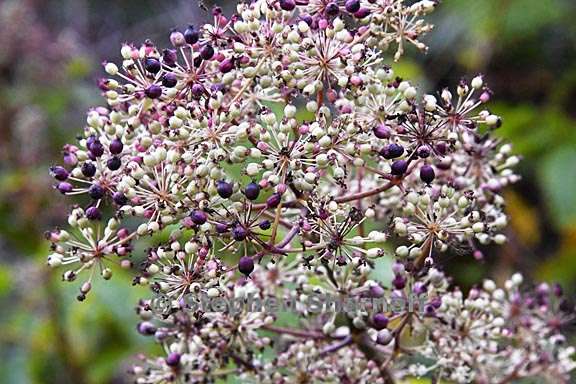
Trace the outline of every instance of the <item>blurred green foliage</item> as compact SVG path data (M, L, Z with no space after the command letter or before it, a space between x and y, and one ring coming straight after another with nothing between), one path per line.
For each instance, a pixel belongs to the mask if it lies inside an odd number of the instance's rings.
M76 288L60 282L60 276L44 267L48 246L42 239L43 230L64 222L67 209L63 198L51 190L47 167L58 160L61 145L72 140L82 126L86 108L101 103L94 82L101 74L99 63L106 58L117 59L120 43L138 35L140 40L158 36L164 45L169 28L205 17L189 2L65 0L31 1L6 0L0 3L0 309L0 383L127 383L125 371L133 354L157 349L134 331L137 317L131 309L144 291L130 286L130 273L117 273L109 284L97 284L88 301L80 304L75 301ZM398 75L409 78L428 91L455 85L460 76L484 73L495 95L491 108L505 120L498 135L511 142L524 159L520 169L524 181L508 191L511 220L510 243L502 249L486 249L488 262L482 264L463 254L448 260L448 267L462 285L469 286L487 276L500 277L517 268L535 279L560 280L571 293L576 287L576 65L576 3L572 0L445 0L432 18L437 27L429 36L430 52L424 57L413 52L401 63L392 65ZM384 280L390 279L389 261L383 260L376 273Z

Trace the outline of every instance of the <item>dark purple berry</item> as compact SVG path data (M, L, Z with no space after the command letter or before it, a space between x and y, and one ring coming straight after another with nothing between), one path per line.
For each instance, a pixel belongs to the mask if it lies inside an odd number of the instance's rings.
M162 89L160 86L153 84L146 88L146 89L144 93L148 98L155 99L159 98L162 94Z
M233 238L237 241L241 241L245 240L248 234L247 230L243 227L241 225L237 225L232 229L231 233Z
M259 228L263 230L266 230L270 228L271 226L271 224L269 220L264 220L259 223Z
M386 139L390 138L391 134L391 132L390 127L384 124L378 124L373 130L374 133L376 137L382 139Z
M110 142L109 149L111 154L119 154L122 152L123 148L123 144L121 140L116 138Z
M360 8L360 1L358 0L347 0L345 3L345 7L346 11L350 13L354 13L358 11Z
M218 181L217 183L216 190L220 197L225 198L229 198L233 193L233 188L232 184L224 181Z
M206 223L207 219L208 218L206 213L200 210L194 210L190 215L190 217L195 224L200 225Z
M85 210L86 216L89 220L101 220L102 216L102 214L100 210L96 207L92 206L93 207L89 207L86 211Z
M87 177L92 177L95 175L96 171L96 166L91 162L84 162L81 167L81 171L84 176Z
M367 8L361 8L356 12L354 13L354 17L359 18L357 19L362 19L366 17L370 14L370 10Z
M165 65L172 67L176 63L177 59L177 55L176 50L170 49L164 49L162 58Z
M184 32L184 36L186 43L190 44L194 44L199 41L200 35L199 31L198 31L193 27L195 26L190 25Z
M417 155L421 158L426 158L430 156L430 148L427 146L420 146L417 151Z
M113 201L118 205L122 206L126 204L128 202L128 198L121 192L118 191L114 193L112 197Z
M391 173L394 175L399 176L403 175L406 171L408 167L408 162L405 160L398 160L394 162L393 162L391 166Z
M280 204L281 200L281 195L278 193L274 193L266 200L266 204L267 208L274 208L278 206Z
M403 277L399 275L396 275L392 282L392 284L396 290L397 289L400 290L404 288L406 284L406 279Z
M435 176L435 172L432 166L427 164L424 164L420 169L420 179L424 182L428 184L430 183L434 180Z
M404 152L404 148L400 145L395 143L391 143L384 147L380 152L380 153L384 158L389 159L393 159L401 156Z
M104 151L104 147L100 141L98 140L94 140L88 147L89 150L91 154L95 157L99 157L103 155Z
M326 7L326 14L330 16L337 16L339 13L339 8L337 4L333 2L331 3L329 3Z
M113 171L118 170L121 166L121 159L115 156L108 159L107 163L107 167L111 170Z
M152 323L148 322L142 322L137 325L137 331L141 334L146 336L150 336L155 334L156 330L156 328Z
M219 71L223 73L227 73L231 71L234 67L234 60L230 58L228 58L219 63Z
M173 352L169 354L165 359L166 364L171 367L175 367L179 365L180 363L181 356L179 353Z
M219 233L224 233L228 231L228 225L223 223L217 223L215 227L216 227L216 232Z
M428 316L434 316L436 311L435 310L434 306L430 305L426 305L424 309L425 315Z
M258 198L260 191L260 187L258 184L254 183L249 183L245 188L244 193L246 197L250 200L255 200Z
M155 58L146 58L144 62L144 68L149 72L154 74L159 72L161 68L161 64L159 60Z
M65 194L71 192L72 192L73 188L72 184L71 184L67 182L59 182L56 188L63 194Z
M165 73L162 78L162 83L165 87L170 88L176 86L177 82L177 78L175 74L171 72L167 72L169 73Z
M238 266L239 271L243 274L247 276L254 271L254 262L252 258L247 256L243 256L239 261Z
M196 98L200 98L205 92L205 87L200 84L196 83L192 85L191 89L192 95Z
M375 329L380 330L381 330L387 327L389 319L382 313L378 313L373 316L372 322Z
M61 181L65 181L68 178L69 174L67 170L64 167L60 166L55 166L50 168L50 172L52 176L53 177L57 180Z
M105 191L99 184L92 184L89 189L88 192L91 198L95 199L93 200L98 200L104 197Z
M214 55L214 51L213 47L209 44L205 44L207 45L202 46L199 53L201 58L204 60L207 60L211 59Z
M292 11L295 7L296 5L294 0L280 0L279 2L280 8L286 11Z

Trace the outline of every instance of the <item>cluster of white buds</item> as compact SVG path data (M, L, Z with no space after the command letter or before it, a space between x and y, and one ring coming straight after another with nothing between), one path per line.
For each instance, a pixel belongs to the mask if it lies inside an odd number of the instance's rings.
M459 382L505 382L532 375L564 381L573 367L572 348L563 346L560 328L569 318L555 289L542 285L534 297L520 293L517 275L501 291L487 283L464 298L443 273L442 252L481 257L481 246L506 242L503 188L519 179L512 169L520 161L509 145L491 137L502 121L486 107L492 95L481 76L459 83L455 90L425 95L413 84L396 76L386 63L401 58L407 42L425 50L419 37L432 28L420 18L434 9L437 1L367 0L258 0L238 4L236 14L228 18L216 7L212 23L170 32L171 47L162 50L149 41L139 46L126 44L121 49L121 63L105 62L107 77L98 82L108 106L90 109L79 143L64 146L64 164L50 169L63 195L78 197L85 208L74 207L69 216L70 229L48 232L53 249L48 261L49 266L74 265L62 275L67 282L83 278L78 299L85 300L98 273L106 280L112 277L113 263L136 272L132 283L149 286L153 296L138 303L139 333L152 336L165 348L165 356L146 358L133 369L136 383L210 383L232 376L259 383L391 383L412 375ZM279 326L276 311L232 306L232 301L249 297L263 303L287 302L300 321L290 327ZM319 297L340 298L358 304L339 311L317 311ZM132 255L135 240L155 237L145 255ZM413 301L410 308L380 308L374 300ZM199 307L194 299L208 301L210 308ZM415 364L415 355L433 363ZM389 57L385 50L393 44L397 50Z

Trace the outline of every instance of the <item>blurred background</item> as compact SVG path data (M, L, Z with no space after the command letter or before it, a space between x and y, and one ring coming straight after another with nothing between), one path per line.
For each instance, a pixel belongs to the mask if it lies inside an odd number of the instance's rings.
M68 208L65 199L52 189L47 167L61 161L60 149L64 143L73 141L84 125L86 109L103 103L95 82L103 73L100 63L107 58L118 62L121 42L139 43L148 37L167 47L169 29L208 19L208 14L194 1L102 0L0 0L0 383L125 383L129 360L135 353L155 348L133 330L137 319L132 307L144 292L130 287L130 276L115 275L109 284L98 284L85 304L75 302L77 287L60 283L60 271L53 272L44 267L49 245L43 240L43 231L64 222ZM490 107L503 117L504 124L496 134L514 143L515 150L525 158L519 169L523 181L506 192L511 223L506 247L485 250L486 262L476 262L469 254L451 258L448 268L462 286L468 287L486 276L499 280L519 269L532 281L544 280L560 282L572 297L576 289L576 64L576 4L575 0L445 0L430 19L437 27L425 40L431 47L427 56L410 50L401 63L393 66L397 74L410 79L425 91L455 86L461 77L482 73L495 94ZM218 3L230 12L232 3Z

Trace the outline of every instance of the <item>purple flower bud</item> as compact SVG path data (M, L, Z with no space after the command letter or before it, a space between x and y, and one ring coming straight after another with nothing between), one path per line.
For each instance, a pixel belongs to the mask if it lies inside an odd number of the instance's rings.
M432 166L427 164L424 164L420 169L420 179L424 182L428 184L430 183L434 180L435 176L435 172Z
M175 367L179 365L180 363L181 356L179 353L173 352L169 354L165 359L166 364L171 367Z
M121 159L115 156L108 159L107 163L107 167L112 171L117 170L121 167Z
M196 98L200 98L205 92L205 88L200 84L196 83L192 85L191 89L192 95Z
M148 322L142 322L137 325L137 331L141 334L145 336L150 336L155 334L156 330L156 328L152 323Z
M436 311L434 307L435 306L430 305L426 305L424 309L425 315L428 316L434 316Z
M232 58L228 58L219 63L219 71L223 73L227 73L231 71L234 67L234 61Z
M232 229L231 233L233 238L237 241L241 241L245 240L248 234L247 230L243 227L241 225L237 225Z
M119 154L122 152L123 148L123 144L121 140L117 138L116 138L112 140L109 146L109 149L110 153L115 154Z
M127 197L121 192L118 191L114 193L112 197L113 201L118 205L121 206L125 205L128 201Z
M406 284L406 279L403 277L399 275L396 275L392 282L392 284L396 290L397 289L400 290L404 288Z
M64 167L60 166L54 166L50 168L50 173L55 179L60 181L64 181L68 178L69 174L67 170Z
M162 82L163 86L168 87L166 88L171 88L177 85L177 78L175 74L171 72L167 72L169 73L165 73L162 78Z
M251 274L253 272L254 268L254 262L252 258L247 256L245 256L239 259L238 268L241 273L247 276Z
M73 188L72 184L71 184L67 182L59 182L56 188L63 194L65 194L71 192L72 192Z
M98 140L94 140L89 146L88 144L88 148L91 154L95 157L99 157L103 155L104 151L104 147L100 141Z
M380 151L380 155L387 159L393 159L401 156L404 152L404 148L400 145L395 143L391 143L386 146Z
M217 233L223 233L227 232L228 228L228 225L223 223L217 223L215 227Z
M354 17L359 18L357 19L362 19L366 17L371 13L369 8L361 8L356 12L354 13Z
M436 152L437 151L440 155L444 155L446 154L448 149L446 143L444 142L440 142L435 145Z
M420 146L417 151L417 155L421 158L426 158L430 156L430 149L428 146L422 145L424 146Z
M102 214L100 210L97 207L93 206L91 207L90 207L85 211L86 217L90 220L101 220L102 216Z
M161 69L161 64L159 60L155 58L146 58L144 62L144 66L145 70L151 73L158 73Z
M266 230L270 228L271 226L271 222L268 220L262 220L259 224L259 228L263 230Z
M280 204L281 200L281 195L277 193L273 193L266 201L266 204L267 208L273 208L277 207Z
M376 137L382 139L386 139L390 138L391 134L391 132L390 127L384 124L378 124L373 130L374 133Z
M196 30L193 25L189 25L189 26L184 32L184 36L186 43L190 44L190 45L194 44L199 41L200 35L199 31Z
M333 2L329 3L328 3L325 8L325 11L328 16L336 16L338 15L340 11L337 3Z
M394 175L399 176L403 175L406 171L408 167L408 162L405 160L396 160L391 166L391 173Z
M190 215L190 217L195 224L200 225L204 224L207 220L207 216L206 213L200 210L194 210Z
M214 51L213 47L209 44L205 44L207 45L202 46L199 53L201 58L204 60L207 60L211 59L214 55Z
M82 174L86 177L92 177L95 175L96 171L96 166L91 162L87 162L89 161L82 163L81 170Z
M89 189L88 192L91 198L95 199L93 200L98 200L104 197L105 191L99 184L92 184Z
M159 98L162 94L162 88L155 84L153 84L146 88L144 92L147 97L152 99L156 99Z
M226 199L233 195L233 187L231 183L228 183L224 181L218 181L217 184L216 189L219 196Z
M164 64L171 67L176 63L177 59L177 55L176 50L170 49L164 49L162 59Z
M280 8L286 11L292 11L295 7L296 5L294 0L280 0L279 2Z
M369 297L374 298L378 298L383 297L385 292L383 288L379 285L377 284L370 287L368 293Z
M378 313L373 316L372 323L375 329L380 330L381 330L387 327L389 319L382 313Z
M258 198L260 191L260 187L258 184L254 183L249 183L245 188L244 193L246 197L250 200L255 200Z
M347 0L345 3L345 7L346 11L350 13L354 13L358 11L360 8L360 1L358 0Z

